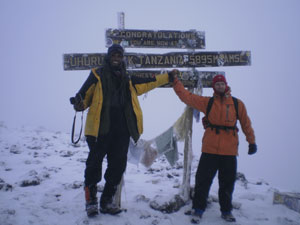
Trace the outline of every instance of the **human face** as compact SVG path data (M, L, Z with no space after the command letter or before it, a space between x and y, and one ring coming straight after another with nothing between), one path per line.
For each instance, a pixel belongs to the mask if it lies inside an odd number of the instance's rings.
M123 55L118 52L114 52L111 54L110 61L111 66L116 67L120 66L123 59Z
M216 82L214 87L216 91L216 92L220 93L224 93L226 88L226 84L223 82Z

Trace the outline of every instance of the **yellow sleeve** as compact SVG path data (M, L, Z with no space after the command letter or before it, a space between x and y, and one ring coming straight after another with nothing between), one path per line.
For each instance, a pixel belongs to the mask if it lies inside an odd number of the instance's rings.
M137 95L141 95L155 88L168 83L169 82L169 78L167 73L163 74L161 74L156 76L156 81L150 82L149 83L137 84L135 86L136 92L137 90Z

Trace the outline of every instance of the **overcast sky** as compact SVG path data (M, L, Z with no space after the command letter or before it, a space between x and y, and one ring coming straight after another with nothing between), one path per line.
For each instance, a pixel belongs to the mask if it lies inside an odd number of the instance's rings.
M250 178L263 178L275 186L285 189L300 191L300 153L299 140L300 110L299 103L300 23L300 0L253 0L249 1L237 0L188 0L184 1L166 0L154 0L150 1L132 0L125 1L121 0L108 1L92 0L0 0L0 73L0 98L1 102L0 121L4 121L8 126L17 127L22 125L41 126L57 131L70 132L74 113L68 99L75 94L88 76L89 71L63 71L63 53L89 53L106 52L105 41L105 28L118 28L117 12L125 12L125 29L170 30L187 30L194 29L205 32L206 42L206 51L232 51L251 50L252 66L208 68L198 68L201 70L224 71L233 94L245 103L256 134L258 149L258 155L247 156L248 145L245 141L245 136L240 131L240 141L238 165L239 171L243 172ZM144 116L144 130L143 139L152 139L173 125L183 111L185 106L175 95L172 89L157 89L140 98ZM193 152L200 152L203 132L202 125L194 122L193 133ZM126 52L150 52L159 50L147 49L127 49ZM212 90L205 89L203 95L212 95ZM177 50L159 49L161 53Z

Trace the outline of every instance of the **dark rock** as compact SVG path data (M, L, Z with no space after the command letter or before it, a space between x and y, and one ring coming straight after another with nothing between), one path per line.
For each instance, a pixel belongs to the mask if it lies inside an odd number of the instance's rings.
M157 200L152 200L150 203L150 207L153 209L160 211L164 213L170 213L177 212L181 207L185 205L185 204L184 200L179 196L181 195L175 195L174 198L167 202L161 204L156 201ZM161 197L159 196L154 197L158 200Z
M23 180L20 185L21 187L36 186L40 184L41 182L39 178L38 177L34 177L30 180Z
M151 200L145 196L140 194L141 195L138 195L135 197L135 201L138 202L148 202Z
M248 181L243 173L237 172L236 179L236 180L241 182L243 186L247 189L248 185Z
M16 145L12 145L10 148L10 153L17 154L21 154L21 152L20 147Z
M7 183L5 183L5 181L0 178L0 190L8 191L12 191L13 187L13 186Z
M63 157L70 157L74 155L76 153L73 151L67 151L63 150L61 151L60 152L60 156Z
M168 179L169 178L173 178L174 177L170 174L167 174Z

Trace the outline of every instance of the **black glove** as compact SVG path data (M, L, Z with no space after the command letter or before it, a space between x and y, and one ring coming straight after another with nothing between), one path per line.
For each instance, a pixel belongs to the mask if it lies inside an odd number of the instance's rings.
M202 119L202 124L204 129L205 129L210 125L208 120L206 116L205 115Z
M250 155L255 154L257 151L257 145L255 144L249 144L249 148L248 153Z
M176 78L179 73L180 72L176 69L171 70L173 71L168 72L169 80L170 83L173 83L175 78L175 76Z
M84 105L82 101L77 104L74 104L74 108L73 106L74 110L76 110L78 112L84 111Z
M174 79L174 74L173 76L172 72L168 72L169 79L169 83L173 83Z
M84 106L82 98L80 94L76 94L76 96L71 98L70 97L70 102L73 106L76 111L84 111Z

